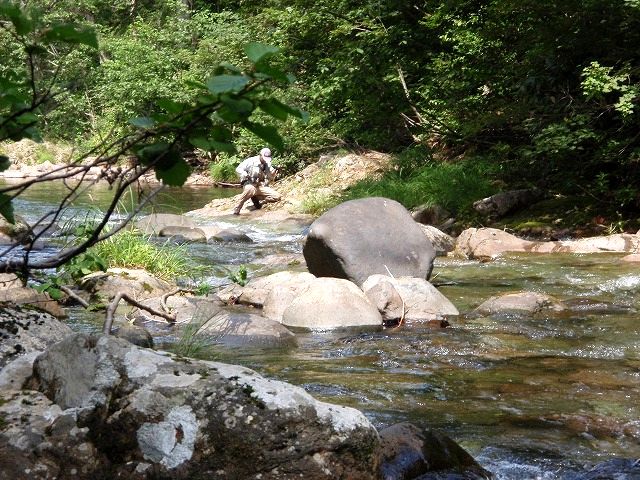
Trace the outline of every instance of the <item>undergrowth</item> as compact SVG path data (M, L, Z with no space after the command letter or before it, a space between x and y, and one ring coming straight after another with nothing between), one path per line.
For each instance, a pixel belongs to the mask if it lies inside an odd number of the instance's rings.
M426 165L410 168L401 168L388 172L379 180L365 180L358 183L346 191L341 200L344 201L359 198L380 196L394 199L409 209L423 205L428 206L438 205L450 211L459 213L470 212L473 202L492 194L496 189L492 182L494 168L490 163L481 159L474 159L450 163L429 161Z

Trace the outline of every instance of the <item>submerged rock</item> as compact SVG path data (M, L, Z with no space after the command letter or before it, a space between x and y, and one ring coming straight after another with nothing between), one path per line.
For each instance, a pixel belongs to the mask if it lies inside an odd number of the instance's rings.
M548 295L536 292L513 292L492 297L488 299L467 315L471 318L494 315L533 315L542 311L562 312L566 307L560 302L554 298Z

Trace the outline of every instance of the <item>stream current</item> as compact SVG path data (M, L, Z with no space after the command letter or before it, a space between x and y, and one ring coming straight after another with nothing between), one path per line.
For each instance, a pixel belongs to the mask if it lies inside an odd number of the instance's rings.
M298 333L298 347L286 350L228 349L213 345L206 353L209 358L250 367L264 375L299 385L320 400L354 407L364 412L378 429L404 420L443 431L467 449L482 465L501 479L572 479L595 464L615 458L640 458L640 271L637 265L620 262L620 254L554 255L513 254L488 263L437 257L431 280L462 314L444 330L413 325L371 333ZM248 266L249 278L277 271L260 261L271 254L300 254L305 230L293 224L281 226L256 223L248 214L222 221L198 218L199 224L232 227L245 231L255 242L251 244L195 244L187 248L195 260L212 268L206 280L214 286L228 283L227 273L240 265ZM471 319L463 315L490 297L519 289L546 293L572 304L568 314L530 317L508 316ZM237 191L197 187L171 190L154 207L154 211L181 213L201 207L212 198L233 195ZM32 222L53 206L65 188L58 191L49 187L29 191L14 203L16 212ZM71 310L70 324L77 330L100 330L104 314ZM108 194L97 189L68 214L72 217L100 205ZM169 349L175 334L156 339ZM304 270L304 266L285 266L279 269Z

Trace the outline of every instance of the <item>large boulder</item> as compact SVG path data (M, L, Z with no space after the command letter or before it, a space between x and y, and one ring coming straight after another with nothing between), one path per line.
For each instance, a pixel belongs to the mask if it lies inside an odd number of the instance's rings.
M27 222L21 216L16 216L15 221L13 224L7 221L4 216L0 215L0 245L18 243L22 243L28 240L32 234L31 229Z
M284 312L291 303L315 281L316 277L308 272L280 272L270 276L279 280L276 286L270 289L265 298L263 306L263 315L266 317L281 323Z
M431 273L435 256L435 250L418 225L404 207L396 201L378 197L373 197L344 202L330 210L317 219L311 226L303 248L303 252L309 271L316 276L344 278L360 285L372 274L390 274L394 276L408 276L428 279Z
M409 323L439 321L458 316L459 312L455 306L430 283L426 280L421 278L405 277L394 278L382 275L373 275L364 282L362 288L366 295L371 298L375 292L381 292L381 284L390 284L399 295L402 301L404 320ZM391 288L386 290L392 294Z
M31 307L48 313L58 318L65 318L67 315L65 309L61 307L59 303L54 300L45 292L39 292L32 288L23 286L21 281L13 274L0 274L0 303L7 303L13 305L22 305Z
M378 329L382 327L382 318L376 307L370 303L362 291L353 283L343 279L333 278L317 278L284 310L282 322L285 326L301 328L312 330L321 330L347 328L374 328Z
M284 310L298 294L305 290L316 277L308 272L297 272L283 271L261 277L254 277L244 286L233 283L222 288L215 294L225 303L235 303L265 309L264 316L280 322Z
M0 417L8 420L0 425L0 467L14 480L122 478L132 479L259 478L266 480L301 478L312 480L339 478L370 480L378 478L380 447L378 433L364 415L355 409L319 402L301 388L266 378L246 368L214 362L174 359L170 355L139 348L115 337L75 334L50 348L35 361L33 377L25 390L8 396L0 407ZM6 465L9 458L20 466Z

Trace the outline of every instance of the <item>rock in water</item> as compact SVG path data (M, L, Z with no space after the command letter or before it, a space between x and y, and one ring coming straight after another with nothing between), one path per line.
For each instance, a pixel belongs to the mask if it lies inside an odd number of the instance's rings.
M431 243L425 236L420 227L402 205L394 200L378 197L374 197L344 202L325 213L312 224L303 249L303 253L310 272L319 277L333 277L349 279L360 286L370 275L378 274L415 277L428 279L432 271L435 251Z

